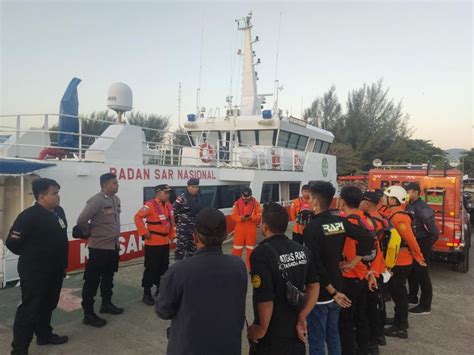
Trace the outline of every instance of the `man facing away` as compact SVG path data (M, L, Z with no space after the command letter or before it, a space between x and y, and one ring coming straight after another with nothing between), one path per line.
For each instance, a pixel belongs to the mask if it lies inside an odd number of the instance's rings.
M161 276L168 270L169 264L170 242L174 236L175 225L173 207L168 201L171 188L168 184L162 184L155 187L155 198L145 202L144 206L136 213L134 219L138 232L145 240L144 263L145 267L142 280L142 286L144 289L143 302L148 305L154 305L155 301L151 293L151 289L155 284L156 288L155 297L159 292ZM146 220L146 226L143 221L144 217Z
M121 209L120 200L116 195L119 186L116 175L111 173L107 173L100 176L101 191L90 198L77 220L77 226L84 235L89 235L88 244L89 254L84 273L84 283L82 291L82 305L84 312L83 324L101 328L107 323L105 319L100 318L94 311L94 298L100 285L102 304L99 313L120 314L124 311L112 303L112 294L114 273L118 271L119 257L120 215Z
M409 202L406 209L413 217L413 228L416 239L425 260L428 264L432 251L432 247L439 237L439 232L435 222L435 217L434 212L428 204L420 198L421 189L419 183L411 182L405 187L409 196ZM417 304L417 306L409 310L410 314L418 315L431 314L431 306L433 293L431 280L428 267L421 267L418 263L414 263L408 275L409 291L408 299L410 304ZM421 296L418 303L418 292L421 287Z
M34 333L37 338L37 345L51 344L58 345L68 342L68 336L58 336L52 332L51 321L52 313L58 304L60 293L68 262L68 248L67 225L64 211L59 205L59 184L53 179L40 178L32 182L32 188L36 203L19 214L10 230L6 243L7 248L15 254L19 255L18 268L20 280L21 302L17 309L13 329L13 338L11 354L28 354L28 349Z
M196 225L193 238L198 250L194 256L172 265L161 279L161 289L155 307L157 315L163 319L171 319L171 327L168 345L167 354L239 355L241 354L241 333L244 325L247 284L247 273L245 265L240 258L232 255L223 255L222 244L226 237L226 223L224 214L216 209L206 208L196 215Z
M305 354L305 342L307 338L307 327L306 318L317 302L319 291L318 278L309 252L305 247L294 241L289 239L285 234L288 224L288 214L285 208L275 203L268 203L264 208L262 215L262 232L264 239L251 255L251 268L255 322L248 329L248 337L251 342L251 354L286 355L296 355ZM296 306L289 302L287 293L290 285L290 290L295 288L307 295Z

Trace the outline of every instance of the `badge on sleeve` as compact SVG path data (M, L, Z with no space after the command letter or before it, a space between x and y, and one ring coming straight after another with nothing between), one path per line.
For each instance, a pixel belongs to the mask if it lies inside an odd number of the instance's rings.
M144 205L142 208L142 211L145 212L149 209L149 206L148 205Z
M65 229L66 227L66 225L61 217L58 216L58 221L61 227L61 228Z
M261 285L261 279L259 275L253 275L251 279L252 284L253 288L259 288Z
M21 237L21 233L13 230L10 235L9 237L12 239L20 239Z

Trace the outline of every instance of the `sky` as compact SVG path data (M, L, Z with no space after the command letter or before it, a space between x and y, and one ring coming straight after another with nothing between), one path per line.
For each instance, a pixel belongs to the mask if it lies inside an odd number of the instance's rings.
M1 0L0 114L39 113L58 113L61 98L68 83L74 76L83 80L78 89L80 106L79 111L85 114L106 109L107 88L114 82L124 82L131 87L134 97L134 110L170 116L175 128L178 121L178 86L181 82L181 117L195 111L201 65L201 105L208 108L223 107L230 92L239 101L240 73L236 52L241 46L241 33L236 30L235 20L253 11L253 34L261 38L254 48L261 63L257 68L259 74L258 93L272 93L276 73L282 88L279 107L299 118L303 109L334 85L344 108L350 91L381 79L395 102L402 101L404 112L409 115L414 138L427 139L442 148L471 148L473 144L473 71L473 6L471 2L438 2L384 1L324 2L210 1L206 2L124 1L18 1Z

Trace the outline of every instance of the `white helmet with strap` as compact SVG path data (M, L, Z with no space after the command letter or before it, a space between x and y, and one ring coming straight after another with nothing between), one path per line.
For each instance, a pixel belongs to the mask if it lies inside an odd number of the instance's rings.
M384 195L395 198L401 203L406 203L408 200L408 194L406 190L403 187L394 185L389 187L384 191Z

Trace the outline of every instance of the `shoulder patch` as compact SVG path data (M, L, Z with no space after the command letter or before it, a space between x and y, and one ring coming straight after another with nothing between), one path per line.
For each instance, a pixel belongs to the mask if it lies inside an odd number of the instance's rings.
M345 231L344 227L343 222L336 222L332 223L322 224L323 231L325 236L329 236L339 234L346 232Z
M142 207L142 211L146 212L149 208L149 206L147 205L145 205Z
M15 239L20 239L21 235L21 233L13 230L10 235L10 238Z
M253 275L251 279L252 284L253 288L259 288L261 285L261 279L259 275Z

